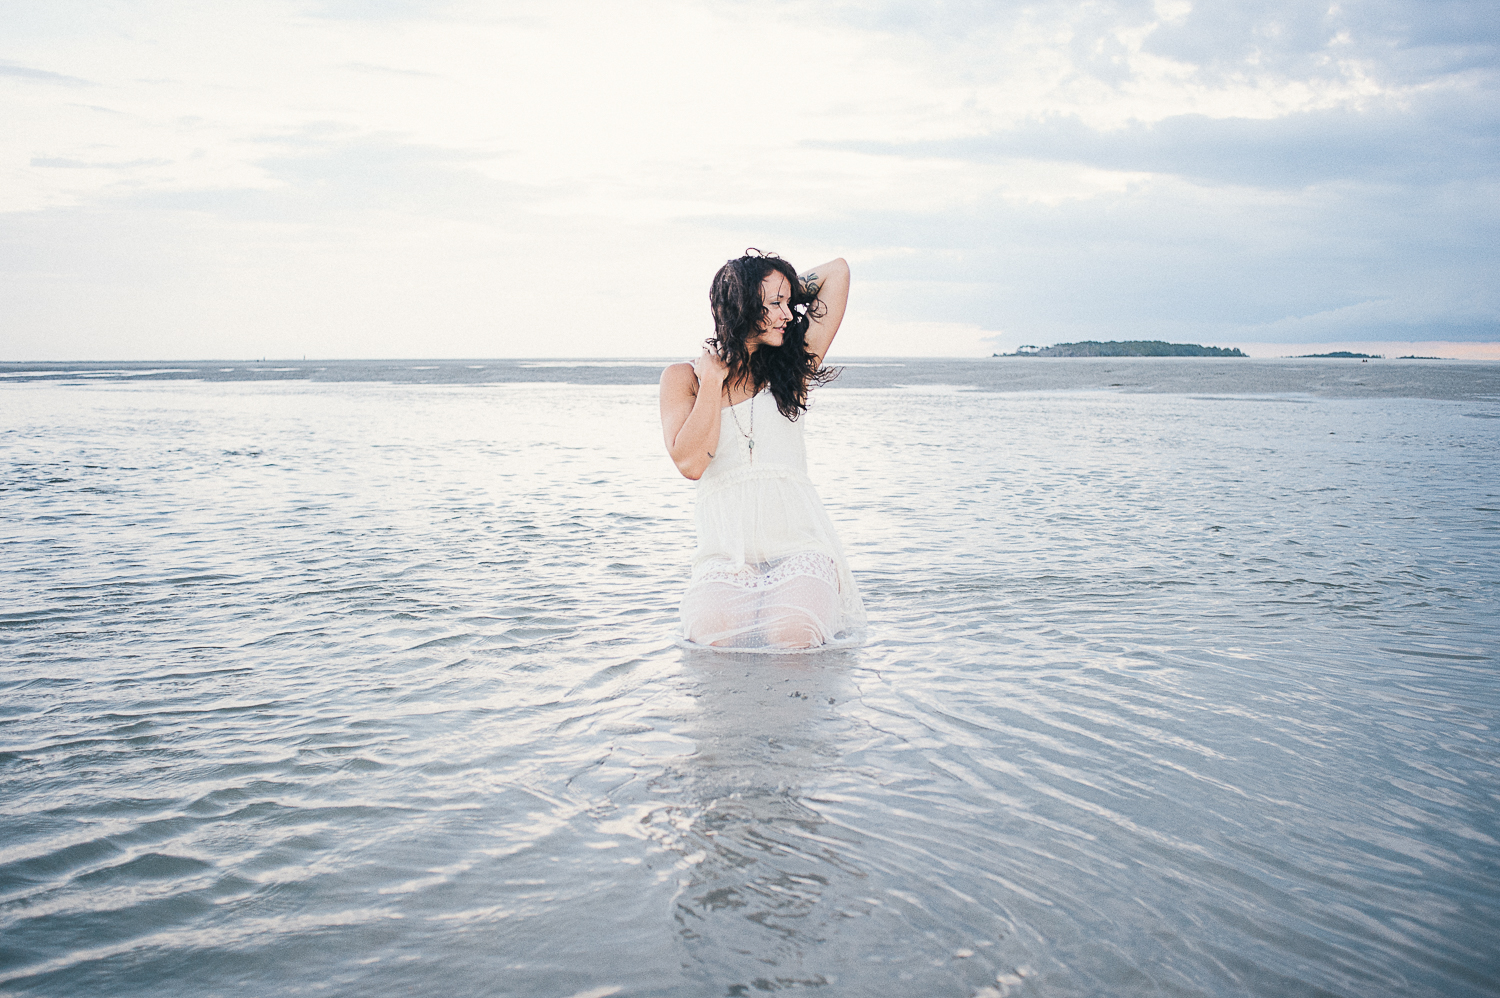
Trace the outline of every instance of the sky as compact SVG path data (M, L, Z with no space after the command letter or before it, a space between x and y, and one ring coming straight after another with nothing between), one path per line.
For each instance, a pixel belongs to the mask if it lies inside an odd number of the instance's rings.
M1500 359L1500 5L1491 0L968 2L733 0L548 3L391 0L259 0L248 3L0 1L0 360L490 357L692 357L711 330L706 293L715 269L750 246L779 253L802 270L843 255L855 282L836 352L849 356L974 356L1075 340L1157 339L1239 347L1258 357L1342 349Z

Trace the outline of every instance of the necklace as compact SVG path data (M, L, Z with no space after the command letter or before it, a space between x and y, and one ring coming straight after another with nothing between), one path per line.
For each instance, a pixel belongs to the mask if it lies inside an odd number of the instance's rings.
M754 430L754 403L756 395L752 395L749 399L749 418L750 430L748 435L738 421L738 417L734 410L734 406L729 406L729 411L738 431L747 441L749 452L750 462L753 463L755 443Z

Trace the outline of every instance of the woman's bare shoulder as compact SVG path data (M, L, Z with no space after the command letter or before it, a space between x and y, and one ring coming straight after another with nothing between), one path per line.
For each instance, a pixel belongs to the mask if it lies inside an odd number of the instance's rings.
M684 389L690 392L696 392L697 378L692 364L687 362L678 362L670 365L664 369L660 379L660 384L663 389Z

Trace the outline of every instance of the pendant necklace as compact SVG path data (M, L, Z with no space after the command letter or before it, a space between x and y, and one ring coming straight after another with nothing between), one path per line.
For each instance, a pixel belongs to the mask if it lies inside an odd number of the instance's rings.
M754 430L754 401L756 396L752 395L748 400L750 413L749 419L750 429L748 435L739 423L738 417L734 410L734 406L728 407L738 431L747 441L750 463L753 463L755 443Z

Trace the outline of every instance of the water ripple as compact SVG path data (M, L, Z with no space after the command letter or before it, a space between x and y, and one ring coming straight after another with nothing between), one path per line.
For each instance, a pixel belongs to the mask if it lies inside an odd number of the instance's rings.
M779 661L678 649L669 637L690 551L691 491L660 453L649 385L274 383L8 384L0 501L7 604L0 612L0 809L0 992L17 995L395 993L738 995L809 988L828 995L1496 994L1500 971L1490 938L1500 895L1500 771L1493 678L1497 644L1496 423L1470 417L1484 401L1093 393L932 391L906 370L910 390L829 388L809 418L815 476L843 533L873 621L868 645Z

